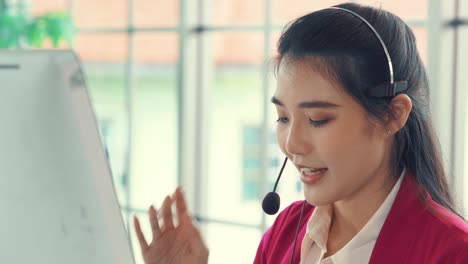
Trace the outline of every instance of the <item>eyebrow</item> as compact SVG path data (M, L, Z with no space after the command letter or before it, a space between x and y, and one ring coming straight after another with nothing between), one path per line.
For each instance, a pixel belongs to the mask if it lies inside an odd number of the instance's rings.
M336 104L324 101L305 101L307 102L302 102L298 104L298 107L301 108L335 108L340 106ZM272 103L280 106L284 106L282 102L275 97L274 96L270 99Z

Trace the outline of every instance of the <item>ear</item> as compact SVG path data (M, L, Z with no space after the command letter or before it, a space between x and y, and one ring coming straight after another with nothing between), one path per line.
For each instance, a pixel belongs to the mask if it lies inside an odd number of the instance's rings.
M390 110L392 114L386 120L385 128L387 129L387 132L392 131L388 134L394 134L400 130L406 123L410 113L412 109L412 102L408 95L404 94L399 94L393 98L389 105Z

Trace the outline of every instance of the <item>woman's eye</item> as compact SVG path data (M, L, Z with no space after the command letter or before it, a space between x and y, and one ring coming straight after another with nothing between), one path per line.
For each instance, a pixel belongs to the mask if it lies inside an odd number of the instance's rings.
M320 120L315 120L309 119L310 124L315 127L319 128L320 127L327 123L329 120L330 119Z
M280 123L284 124L288 122L290 120L286 117L279 117L276 122L279 123Z

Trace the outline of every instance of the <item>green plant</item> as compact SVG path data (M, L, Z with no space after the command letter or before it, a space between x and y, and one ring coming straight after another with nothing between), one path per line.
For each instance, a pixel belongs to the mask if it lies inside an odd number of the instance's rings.
M27 19L23 14L12 14L6 9L0 9L0 48L9 48L20 47L23 45L27 45L31 47L39 48L43 46L45 40L49 38L54 48L59 46L61 40L66 41L69 47L71 47L76 30L71 19L66 13L56 12L50 12L43 15Z

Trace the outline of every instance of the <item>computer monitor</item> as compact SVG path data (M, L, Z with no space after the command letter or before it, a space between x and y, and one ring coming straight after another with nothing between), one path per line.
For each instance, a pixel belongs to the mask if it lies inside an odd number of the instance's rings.
M102 143L78 58L72 51L30 51L0 50L0 208L3 214L0 218L0 263L31 264L48 264L53 263L82 264L135 263L132 253L113 184L111 173Z

